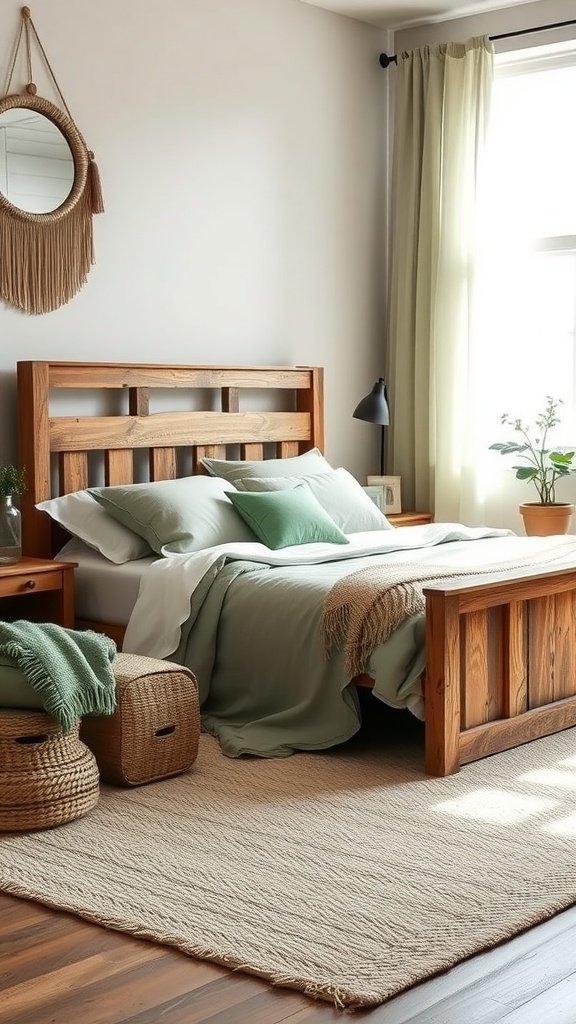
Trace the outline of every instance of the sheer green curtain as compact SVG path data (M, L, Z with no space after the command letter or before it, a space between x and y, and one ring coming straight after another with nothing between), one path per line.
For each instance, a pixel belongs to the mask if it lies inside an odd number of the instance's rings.
M481 411L481 395L474 393L474 359L471 353L471 317L476 226L476 195L493 78L493 49L488 37L478 37L463 43L425 47L399 55L397 72L393 170L393 217L388 364L392 410L391 442L393 471L401 475L405 508L435 511L437 519L447 521L474 521L474 510L467 507L467 451L472 449L473 428Z

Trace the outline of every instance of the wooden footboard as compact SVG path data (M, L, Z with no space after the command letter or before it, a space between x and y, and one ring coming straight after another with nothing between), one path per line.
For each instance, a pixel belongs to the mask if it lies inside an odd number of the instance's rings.
M458 771L460 765L576 725L576 568L506 579L450 582L425 589L426 605L425 761L427 774L444 777Z

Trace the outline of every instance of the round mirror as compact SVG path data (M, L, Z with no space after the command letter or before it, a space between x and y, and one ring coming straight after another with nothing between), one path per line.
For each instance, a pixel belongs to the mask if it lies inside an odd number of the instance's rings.
M0 99L0 217L3 213L29 224L45 225L65 219L84 194L87 180L88 154L84 140L71 118L52 103L34 94L14 94ZM40 156L41 134L44 139L47 160ZM5 159L3 147L7 143L11 148L10 162ZM20 138L19 142L13 142L14 131ZM29 142L32 137L36 138L36 146ZM7 135L11 141L5 142Z
M67 140L61 130L46 115L25 107L16 107L0 112L0 193L16 208L26 212L39 214L52 212L60 207L67 199L73 187L75 170L73 155Z
M69 115L35 93L29 91L25 94L8 95L0 99L0 298L28 312L45 313L58 308L70 299L84 283L93 260L92 214L103 209L98 173L83 138Z

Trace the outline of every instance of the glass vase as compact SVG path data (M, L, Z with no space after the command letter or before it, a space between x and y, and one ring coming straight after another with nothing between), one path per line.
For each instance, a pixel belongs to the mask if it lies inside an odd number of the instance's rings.
M17 563L22 558L21 535L21 513L13 504L11 495L0 495L0 565Z

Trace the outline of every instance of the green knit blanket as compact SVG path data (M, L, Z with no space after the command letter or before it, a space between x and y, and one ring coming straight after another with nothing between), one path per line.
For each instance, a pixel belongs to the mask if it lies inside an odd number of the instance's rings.
M0 622L0 654L12 660L38 695L44 708L67 733L84 714L112 714L115 706L115 680L111 665L117 651L114 642L106 636L90 631L76 631L49 623L38 623L19 620L11 622Z

